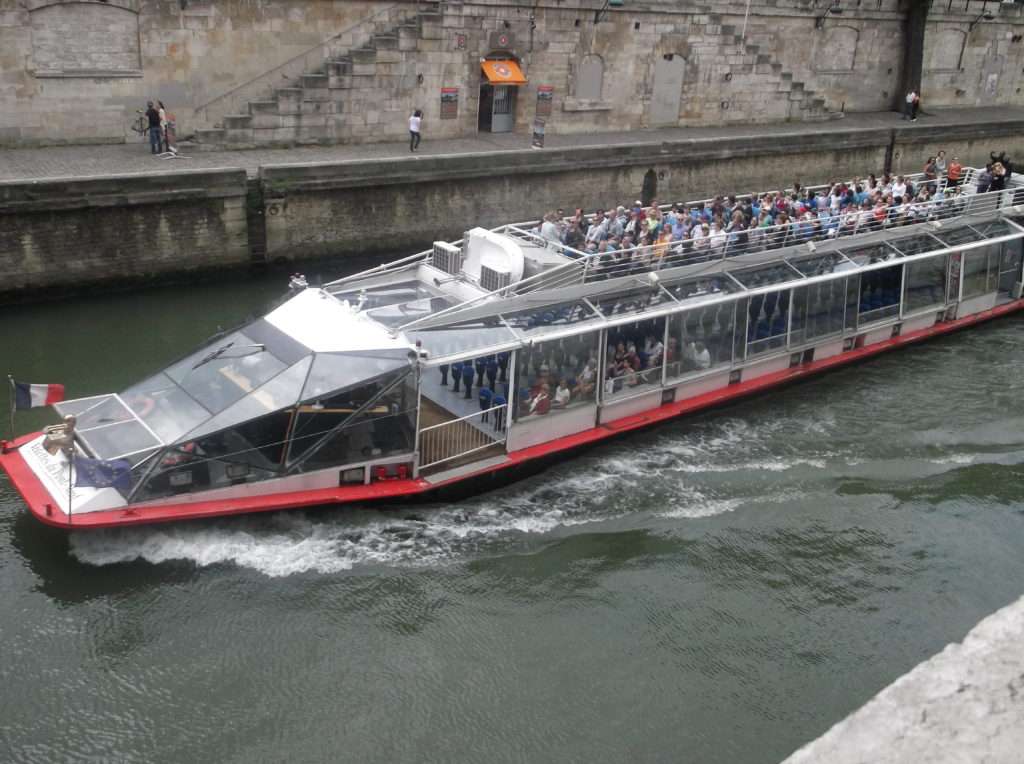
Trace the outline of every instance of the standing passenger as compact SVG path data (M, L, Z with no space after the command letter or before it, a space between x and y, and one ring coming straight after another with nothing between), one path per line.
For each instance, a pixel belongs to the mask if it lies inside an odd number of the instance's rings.
M154 155L160 153L161 142L161 124L159 112L155 109L152 101L148 101L146 115L148 122L148 126L151 150Z

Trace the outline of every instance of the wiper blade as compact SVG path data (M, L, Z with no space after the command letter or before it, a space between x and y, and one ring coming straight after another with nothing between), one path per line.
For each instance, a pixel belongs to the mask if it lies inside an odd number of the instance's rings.
M193 366L191 370L194 371L207 363L220 357L232 347L234 346L234 342L230 342L205 356ZM263 344L254 344L248 345L237 346L241 349L250 349L256 352L265 352L267 347ZM245 356L229 356L232 358L239 358ZM247 353L243 355L250 355L254 353Z

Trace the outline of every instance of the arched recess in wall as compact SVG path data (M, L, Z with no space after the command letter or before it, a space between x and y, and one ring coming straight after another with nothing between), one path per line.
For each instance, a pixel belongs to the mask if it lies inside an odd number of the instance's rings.
M853 27L838 25L827 25L815 33L815 43L812 61L814 71L824 73L848 73L854 71L860 34L859 30Z
M32 70L36 77L111 77L141 76L138 0L28 0L32 34Z
M603 85L604 63L600 56L595 54L587 54L581 60L577 70L574 95L577 99L598 101L602 99Z
M640 195L640 199L643 205L648 205L656 198L657 192L657 175L653 169L648 169L644 175Z
M678 125L683 83L686 69L686 60L683 56L673 53L655 54L653 65L653 82L649 116L650 126Z
M965 31L954 28L930 28L925 40L924 70L928 72L954 72L960 69L967 36Z

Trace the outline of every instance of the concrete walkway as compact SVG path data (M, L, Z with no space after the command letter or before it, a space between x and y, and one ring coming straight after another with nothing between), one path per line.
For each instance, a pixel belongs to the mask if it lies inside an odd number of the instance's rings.
M103 176L133 173L174 172L186 169L243 168L253 177L262 165L317 162L332 163L352 160L408 157L412 161L421 156L444 155L530 148L530 136L522 134L484 134L469 138L431 141L429 126L425 126L424 139L419 153L411 157L406 142L357 145L200 152L183 144L181 152L187 159L161 160L149 154L148 142L134 141L127 144L0 150L0 181L49 178ZM895 112L849 114L844 119L814 123L790 123L704 128L673 128L604 133L546 136L546 146L552 148L577 147L596 147L695 139L778 136L798 141L801 136L838 131L890 129L929 130L943 126L983 124L1024 119L1024 108L1000 108L943 109L925 113L916 123L907 123Z
M961 644L952 644L893 683L851 716L832 727L825 735L794 753L782 764L906 764L919 761L934 764L1020 764L1024 757L1024 597L976 624Z

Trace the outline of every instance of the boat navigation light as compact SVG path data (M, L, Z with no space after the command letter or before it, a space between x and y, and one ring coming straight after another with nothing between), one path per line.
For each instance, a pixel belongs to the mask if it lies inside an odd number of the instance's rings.
M648 272L647 276L649 281L651 285L656 287L659 283L660 279L657 273L653 272Z
M816 245L814 241L810 240L806 242L807 249L811 252L815 252L816 250Z

